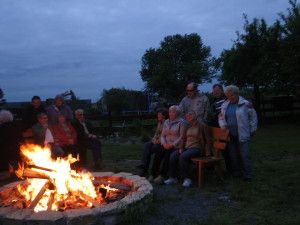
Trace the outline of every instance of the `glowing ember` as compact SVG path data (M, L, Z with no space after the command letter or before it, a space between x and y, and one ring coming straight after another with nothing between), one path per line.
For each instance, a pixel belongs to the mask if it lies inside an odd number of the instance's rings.
M24 145L20 147L24 162L24 164L19 166L19 168L16 172L17 176L24 178L24 172L27 168L23 165L35 165L30 168L30 172L41 174L43 179L28 179L28 185L18 185L17 189L19 193L18 194L26 199L26 207L34 209L35 212L47 210L62 210L96 206L107 196L110 190L116 190L102 184L95 188L93 181L94 179L90 172L82 172L78 173L74 170L71 169L71 164L79 160L70 156L63 158L58 158L55 160L51 158L51 152L49 148L44 148L34 145Z

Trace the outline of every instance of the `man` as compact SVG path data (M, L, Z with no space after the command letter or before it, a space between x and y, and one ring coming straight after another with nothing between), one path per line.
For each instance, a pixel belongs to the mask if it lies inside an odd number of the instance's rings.
M218 115L219 115L221 110L221 106L226 100L227 99L224 93L222 85L218 84L214 84L212 90L213 88L213 93L214 97L210 100L211 112L210 118L209 125L215 127L219 127L218 120Z
M74 121L72 121L73 126L75 129L77 133L78 137L78 144L85 148L87 148L91 149L93 154L95 166L96 169L102 169L102 162L103 164L102 156L101 143L95 134L93 134L93 127L91 123L85 119L84 110L82 109L77 109L75 112L75 117Z
M192 82L187 85L187 89L186 90L187 94L182 100L179 105L180 108L182 113L183 118L185 114L191 110L195 112L196 114L197 120L200 122L208 122L209 117L208 119L210 109L210 105L208 97L202 94L199 94L198 87L196 83Z
M32 131L34 138L35 143L43 147L47 145L51 147L51 152L52 158L63 157L64 155L64 151L58 146L56 141L55 141L52 129L48 124L48 118L46 113L41 113L37 115L38 122L32 127Z
M46 110L48 116L49 122L49 124L53 125L57 123L58 114L63 113L66 117L67 122L70 122L74 119L72 109L67 105L65 103L63 95L58 95L55 97L54 104L47 107Z
M39 96L33 96L31 100L31 103L26 110L24 115L23 118L23 119L24 124L25 122L26 128L30 128L38 122L37 117L37 115L43 112L45 113L46 112L44 107L41 102L41 100Z

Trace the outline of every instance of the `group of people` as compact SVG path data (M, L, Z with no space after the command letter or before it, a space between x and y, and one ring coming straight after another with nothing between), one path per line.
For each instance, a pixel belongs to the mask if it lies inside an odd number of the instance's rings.
M173 184L178 183L181 179L183 187L189 187L192 183L190 171L190 165L191 159L200 156L210 156L212 142L210 126L219 127L223 129L229 129L230 133L230 139L226 149L222 152L224 157L227 170L232 176L240 178L246 181L250 181L253 177L252 163L250 157L250 150L249 143L257 128L257 115L251 103L239 95L239 88L233 85L228 85L224 91L222 85L218 84L213 85L213 93L214 97L210 100L207 96L200 94L196 83L187 84L186 95L178 105L173 105L168 109L162 109L157 112L158 123L156 131L152 140L144 145L141 164L136 167L142 170L141 176L148 176L148 181L160 184ZM148 175L152 154L154 155L153 160L152 167Z
M95 133L91 122L85 119L84 109L78 109L73 112L71 108L65 104L64 97L61 95L57 95L54 100L53 104L47 107L43 106L39 96L33 96L30 105L24 113L22 121L15 121L11 112L7 110L0 110L0 146L2 156L0 160L0 174L5 178L9 176L9 162L14 160L19 161L19 153L20 145L24 143L23 136L23 132L31 128L34 140L34 143L43 147L50 147L52 158L64 157L70 154L75 158L79 156L79 161L73 165L72 165L74 169L79 170L86 168L87 164L87 149L91 149L93 155L94 165L96 169L101 169L103 166L101 143Z

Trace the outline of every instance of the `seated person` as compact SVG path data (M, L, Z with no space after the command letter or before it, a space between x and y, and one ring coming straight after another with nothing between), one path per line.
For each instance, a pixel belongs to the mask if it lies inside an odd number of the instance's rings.
M32 127L33 137L34 135L34 140L36 144L41 146L44 147L48 145L50 145L52 158L62 157L64 154L63 150L58 146L58 142L55 142L52 127L48 125L48 118L46 113L41 113L37 115L38 122Z
M20 144L24 141L22 134L26 127L21 123L17 121L14 121L13 116L11 112L7 110L0 110L0 155L1 153L0 162L0 180L2 180L11 177L12 168L10 164L11 161L20 161Z
M210 128L205 123L197 121L196 113L190 110L190 111L186 113L186 119L189 123L184 140L182 143L181 147L173 152L170 157L169 172L170 176L168 180L165 180L164 184L173 184L178 182L176 175L178 162L179 160L179 164L181 176L184 180L183 185L184 187L188 187L192 184L192 180L190 178L189 169L189 165L191 161L191 158L197 157L203 155L210 156L211 146L211 137Z
M82 109L77 109L75 112L75 118L72 123L72 124L76 131L78 136L78 142L82 147L91 149L92 151L96 170L97 169L101 169L102 167L102 162L103 164L102 158L101 143L100 141L94 133L93 135L93 127L91 122L85 119L84 110ZM87 156L82 156L85 157Z
M173 151L178 151L179 148L186 131L187 123L184 119L180 117L181 111L179 105L174 105L169 108L169 118L164 123L161 136L161 143L164 148L163 154L161 154L157 157L154 158L153 165L160 167L160 171L159 170L158 175L153 181L158 184L163 184L164 180L168 177L169 162L169 158ZM161 162L162 163L161 168L160 166ZM155 174L150 174L153 175Z
M166 119L168 119L168 110L166 109L162 109L158 110L157 115L158 122L156 130L154 136L151 141L144 144L144 148L143 148L141 164L135 168L142 169L141 176L145 176L148 172L149 166L151 159L151 155L154 154L160 154L160 152L164 151L164 150L160 142L160 141L162 130L163 125ZM154 174L147 179L151 182L152 182L154 178L157 174L159 168L157 166L159 165L153 165L151 174Z
M57 140L57 145L61 147L65 153L65 155L70 154L75 158L76 158L79 153L80 162L78 163L81 167L85 167L87 164L86 157L81 157L86 154L85 149L78 144L77 143L77 133L72 124L66 121L66 116L62 113L61 112L58 116L58 122L53 128L56 142Z

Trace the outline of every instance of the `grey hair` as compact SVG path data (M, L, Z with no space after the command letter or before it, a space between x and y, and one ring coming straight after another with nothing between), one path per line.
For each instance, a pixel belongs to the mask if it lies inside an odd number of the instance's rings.
M13 115L10 111L6 110L5 111L4 109L0 111L0 124L3 123L12 122L13 120Z
M181 114L181 110L179 106L177 105L173 105L169 107L169 111L172 109L174 109L176 113L176 116L179 116Z
M230 86L226 86L224 92L226 94L229 92L235 95L239 95L239 88L237 86L233 85L228 85Z
M191 82L186 86L192 85L194 90L198 90L198 86L195 82Z
M79 109L75 110L75 115L77 115L79 113L84 113L84 110L82 109Z

